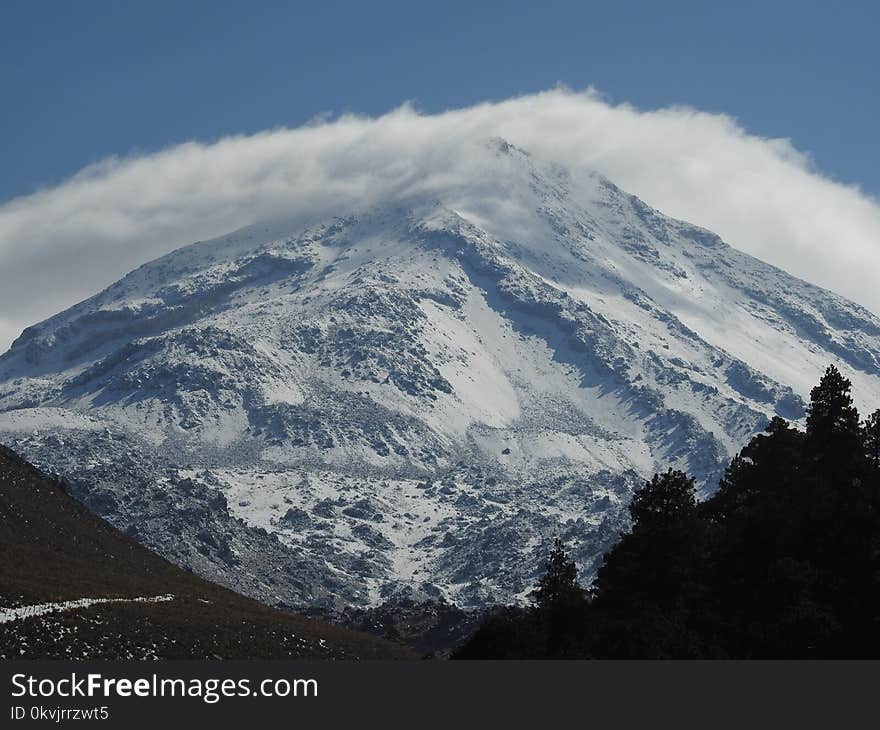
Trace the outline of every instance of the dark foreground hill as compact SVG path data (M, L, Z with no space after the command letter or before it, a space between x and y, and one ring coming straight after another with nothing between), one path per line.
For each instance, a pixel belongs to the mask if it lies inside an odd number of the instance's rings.
M0 446L0 658L410 658L408 650L378 639L262 605L180 569L131 540L94 515L65 493L63 485L43 474L5 447ZM144 599L103 602L99 599L138 599Z

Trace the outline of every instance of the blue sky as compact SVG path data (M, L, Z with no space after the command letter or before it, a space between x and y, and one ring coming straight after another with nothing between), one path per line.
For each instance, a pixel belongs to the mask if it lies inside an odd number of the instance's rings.
M92 295L144 262L195 240L207 240L252 223L300 213L331 216L397 195L404 185L467 180L472 146L498 135L575 173L594 169L668 215L704 226L739 248L808 281L836 291L880 314L880 147L877 142L880 3L742 2L467 2L269 2L0 0L0 352L26 327Z
M844 3L845 8L810 2L511 2L507 3L327 2L59 2L4 0L0 8L0 163L0 201L52 185L102 157L153 151L178 142L298 125L323 112L380 114L410 99L425 113L546 89L560 82L578 90L593 85L614 102L628 101L643 109L681 104L732 115L752 134L789 138L827 174L880 195L880 155L875 137L880 101L877 78L879 2Z

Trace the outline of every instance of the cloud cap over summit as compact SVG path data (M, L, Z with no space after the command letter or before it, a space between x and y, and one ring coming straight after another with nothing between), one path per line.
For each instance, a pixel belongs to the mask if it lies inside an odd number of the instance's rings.
M838 292L878 312L880 307L875 278L880 264L880 205L854 187L826 178L786 140L760 138L747 133L731 117L678 107L649 111L607 103L597 93L557 90L425 116L407 104L377 119L350 115L293 129L278 129L206 143L190 142L150 155L106 160L87 168L59 186L0 205L0 350L4 350L23 328L99 290L135 266L189 242L209 238L263 219L331 216L414 192L443 191L481 174L481 158L477 150L487 138L501 137L545 160L563 164L574 173L594 169L666 213L714 230L735 246L807 280Z

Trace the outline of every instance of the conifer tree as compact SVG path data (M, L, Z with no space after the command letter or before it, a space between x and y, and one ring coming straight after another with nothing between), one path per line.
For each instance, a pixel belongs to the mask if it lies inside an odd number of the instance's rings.
M708 589L720 610L720 620L714 628L717 641L725 655L743 658L810 657L827 641L832 621L827 610L814 602L817 586L815 559L826 551L825 528L818 530L814 526L825 522L824 482L813 477L814 464L805 458L805 436L781 418L774 418L763 433L754 437L732 461L716 493L702 507L713 523L712 568Z
M812 389L807 418L807 446L812 459L821 475L834 480L847 480L852 478L857 467L861 444L859 416L850 394L851 382L842 375L834 365L830 365L817 386Z
M865 446L865 454L869 464L876 470L880 470L880 408L867 417L863 426L863 435Z
M577 582L577 571L576 564L569 557L565 551L562 541L557 537L554 542L554 546L545 564L545 570L531 596L539 608L545 609L557 605L569 602L581 596L583 592Z
M840 645L855 646L860 642L857 634L868 631L867 625L873 619L867 587L877 569L876 548L877 505L865 451L864 433L850 394L851 383L830 365L818 386L812 390L807 423L807 455L815 466L820 483L810 502L815 518L807 528L817 548L814 558L821 592L834 597L832 603L834 611L850 629Z
M732 460L720 482L718 490L701 508L717 525L723 525L729 537L743 540L745 544L735 549L735 558L743 562L751 553L758 557L776 549L791 551L801 550L804 536L800 526L794 518L810 499L809 490L810 481L804 462L804 435L783 419L775 416L762 434L756 435ZM779 520L780 514L789 516L783 521Z
M670 470L662 475L658 474L634 495L630 508L632 527L613 550L608 553L594 583L595 616L601 623L600 636L596 644L597 655L618 658L700 656L702 652L692 624L700 619L702 562L705 556L705 522L697 508L694 480L683 472Z

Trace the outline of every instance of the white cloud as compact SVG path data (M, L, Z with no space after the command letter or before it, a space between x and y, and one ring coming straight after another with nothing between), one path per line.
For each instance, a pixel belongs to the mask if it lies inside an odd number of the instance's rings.
M139 264L189 242L216 236L260 219L277 216L344 212L347 207L414 188L442 187L468 174L470 142L498 135L546 159L575 168L594 168L663 212L711 228L730 243L803 278L833 289L880 313L880 204L853 187L825 178L787 141L749 136L732 118L679 107L648 111L607 103L594 93L559 90L432 115L421 115L407 104L379 118L346 116L331 122L319 117L302 128L273 130L247 137L230 137L211 144L186 143L152 155L106 161L90 167L59 186L0 205L0 352L23 327L46 317L99 290Z

